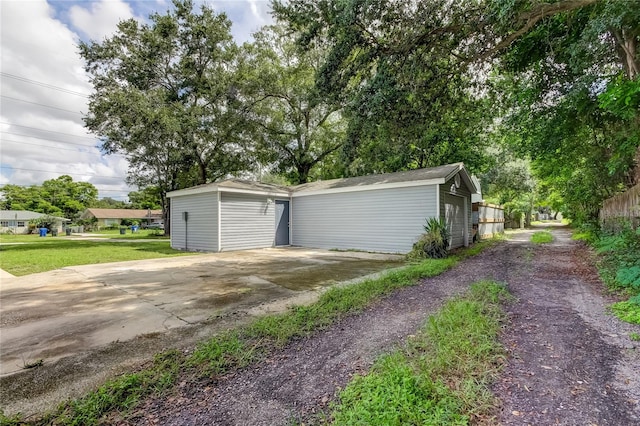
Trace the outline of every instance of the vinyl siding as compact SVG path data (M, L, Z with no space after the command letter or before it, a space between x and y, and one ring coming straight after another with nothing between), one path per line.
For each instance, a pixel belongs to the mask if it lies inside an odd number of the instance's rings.
M454 176L444 184L440 184L440 214L442 219L445 219L446 209L445 202L446 194L453 194L467 198L467 234L470 243L472 232L472 225L471 191L465 184L464 180L462 178L460 188L455 188L454 181Z
M291 204L292 214L292 245L321 248L355 249L380 252L399 253L409 252L413 244L424 230L425 219L436 215L436 185L375 190L356 192L301 196L294 197Z
M171 219L171 246L176 249L192 251L218 251L218 219L217 192L204 193L186 196L173 197L170 199ZM188 212L188 219L186 225L182 215L184 211ZM185 238L185 227L188 232L188 238Z
M221 250L225 251L257 248L272 247L274 243L275 233L275 210L273 202L268 203L268 196L222 193L221 200Z

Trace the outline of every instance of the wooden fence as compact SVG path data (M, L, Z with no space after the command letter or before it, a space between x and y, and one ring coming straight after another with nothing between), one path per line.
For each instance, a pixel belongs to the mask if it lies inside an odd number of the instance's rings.
M626 222L634 228L640 227L640 184L632 187L628 190L609 199L605 200L599 214L600 221L603 227L616 228Z
M473 225L477 239L481 239L492 238L493 236L504 232L504 226L505 222L504 215L504 209L500 206L481 202L472 204L473 220Z

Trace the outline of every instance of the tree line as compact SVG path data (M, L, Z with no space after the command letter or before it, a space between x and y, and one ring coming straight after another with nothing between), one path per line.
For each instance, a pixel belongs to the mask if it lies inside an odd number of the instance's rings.
M249 177L280 183L303 183L311 180L404 170L462 161L481 178L488 198L524 209L543 203L578 221L594 221L601 201L633 183L634 154L640 144L640 0L519 0L429 0L414 2L395 0L306 0L272 1L275 24L258 30L252 41L239 46L232 40L230 19L205 4L197 8L191 0L175 0L166 14L152 14L144 24L133 19L121 22L115 34L103 41L80 42L80 52L95 90L91 97L85 126L101 139L103 152L126 154L130 162L128 181L140 187L156 187L163 210L168 211L167 192L232 176Z
M89 182L74 182L71 176L64 175L57 178L44 181L41 185L22 186L11 184L7 184L0 187L1 196L0 201L0 210L26 210L69 219L75 222L87 208L147 209L160 209L158 188L150 187L128 193L128 202L121 201L108 197L98 199L98 189Z

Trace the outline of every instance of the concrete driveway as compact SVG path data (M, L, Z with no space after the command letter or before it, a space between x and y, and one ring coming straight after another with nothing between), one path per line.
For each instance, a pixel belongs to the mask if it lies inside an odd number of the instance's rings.
M338 282L352 279L399 265L400 256L287 248L253 250L182 257L69 267L50 272L12 278L2 277L0 288L0 374L9 374L21 370L27 364L41 359L48 362L117 341L125 341L138 336L198 323L229 312L244 310L266 303L286 299Z

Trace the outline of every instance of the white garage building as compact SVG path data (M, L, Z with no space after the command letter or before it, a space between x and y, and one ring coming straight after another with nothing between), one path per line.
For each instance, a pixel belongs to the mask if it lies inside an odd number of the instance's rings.
M468 245L471 237L471 194L479 191L461 162L437 167L401 172L314 182L291 187L284 187L234 179L189 188L169 193L171 201L171 246L177 249L193 251L223 251L291 245L327 249L354 249L378 252L407 253L423 231L425 220L430 217L445 218L452 232L451 248Z

